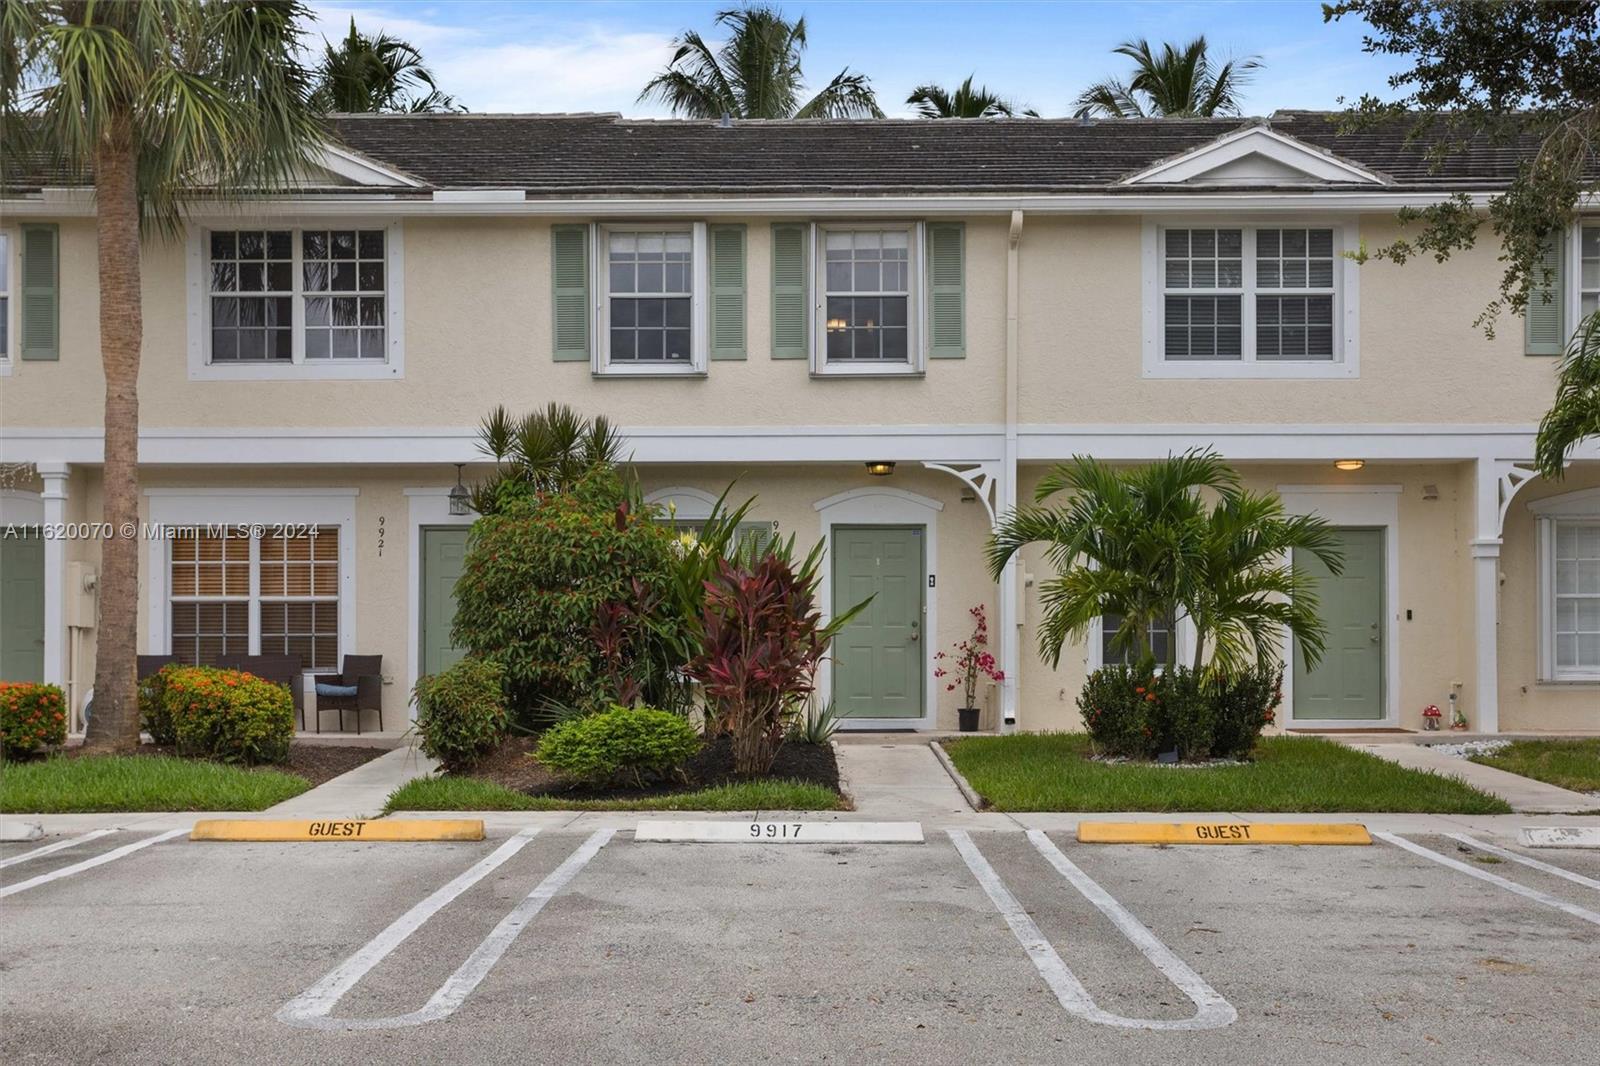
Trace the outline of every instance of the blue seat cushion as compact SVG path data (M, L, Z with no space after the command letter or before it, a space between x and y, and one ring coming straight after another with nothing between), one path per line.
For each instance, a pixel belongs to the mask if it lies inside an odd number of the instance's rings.
M358 686L354 685L341 685L318 682L315 686L316 695L320 697L342 697L347 698L357 696Z

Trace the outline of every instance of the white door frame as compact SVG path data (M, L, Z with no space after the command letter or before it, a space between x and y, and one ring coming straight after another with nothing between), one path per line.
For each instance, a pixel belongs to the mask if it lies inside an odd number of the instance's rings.
M815 502L814 507L819 513L821 538L825 546L820 569L821 613L824 623L833 618L832 536L833 526L921 526L924 530L924 583L937 572L937 518L944 505L936 499L888 486L868 486L842 492ZM931 675L932 649L938 647L937 588L924 588L923 671L924 712L920 718L842 718L840 728L851 731L930 729L936 728L938 691ZM818 694L826 700L832 692L832 660L825 657L818 670Z
M1384 534L1384 635L1381 664L1384 693L1384 717L1370 720L1330 719L1296 719L1293 715L1293 642L1286 632L1283 649L1285 664L1283 686L1284 701L1280 711L1279 725L1285 729L1386 729L1399 727L1400 660L1399 649L1400 587L1399 552L1399 485L1279 485L1277 491L1291 514L1317 516L1337 527L1380 528Z
M414 720L416 709L409 699L419 675L422 657L421 594L422 560L422 531L424 527L470 526L478 514L455 515L449 514L449 494L453 486L407 488L402 491L408 502L408 534L410 545L408 552L408 627L406 675L406 698L409 717Z

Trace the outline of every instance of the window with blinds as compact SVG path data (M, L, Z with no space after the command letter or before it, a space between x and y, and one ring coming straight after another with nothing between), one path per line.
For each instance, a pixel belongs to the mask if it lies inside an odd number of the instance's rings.
M213 665L224 655L249 653L251 542L246 529L230 528L218 531L185 533L170 540L171 653L189 665Z
M336 670L338 665L338 527L319 528L314 536L268 536L261 539L259 552L260 644L261 654L287 654L299 657L304 669Z

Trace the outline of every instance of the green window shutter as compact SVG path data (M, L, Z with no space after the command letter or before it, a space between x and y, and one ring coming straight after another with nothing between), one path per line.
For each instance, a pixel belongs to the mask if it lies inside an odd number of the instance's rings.
M965 354L964 303L964 225L959 223L931 223L926 228L930 310L928 318L930 334L929 356L933 358L963 358Z
M1565 293L1561 234L1557 233L1546 238L1540 259L1534 268L1525 315L1525 355L1561 355L1566 341L1564 318Z
M554 361L590 361L589 230L588 225L558 225L552 227L551 239L552 253Z
M774 223L772 227L772 359L804 359L808 357L808 342L810 318L807 296L807 249L808 227L802 223Z
M21 227L20 342L21 358L25 360L57 360L59 356L59 307L58 226L49 225L25 225Z
M716 360L742 360L746 358L746 227L742 225L715 225L709 231L710 312L709 316L710 358Z

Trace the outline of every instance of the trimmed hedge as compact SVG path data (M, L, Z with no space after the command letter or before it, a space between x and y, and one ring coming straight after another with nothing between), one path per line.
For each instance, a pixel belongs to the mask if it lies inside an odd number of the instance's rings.
M1256 669L1227 676L1207 670L1197 674L1182 666L1171 673L1153 675L1132 667L1115 665L1092 672L1078 698L1078 707L1090 738L1100 753L1146 760L1176 749L1181 759L1244 758L1251 753L1263 728L1274 721L1276 708L1281 702L1281 670Z
M416 724L424 754L440 761L448 771L469 767L500 744L506 735L508 719L502 687L505 670L499 662L469 657L459 661L440 673L419 678L414 688L413 699L418 709Z
M213 758L223 762L247 764L278 763L286 761L294 732L293 700L288 688L245 672L207 667L167 667L160 672L165 675L163 702L180 753Z
M0 682L0 753L8 757L30 754L45 746L60 745L65 742L67 729L65 698L61 689L54 685L18 682Z
M689 722L677 715L647 707L633 708L614 706L607 711L562 722L544 733L536 751L536 758L550 768L584 781L599 782L620 774L627 774L641 787L648 778L667 772L700 751L701 739Z
M150 735L155 744L169 747L177 745L175 725L166 705L166 690L170 672L186 668L178 664L168 664L159 671L141 681L138 687L138 705L142 729Z

